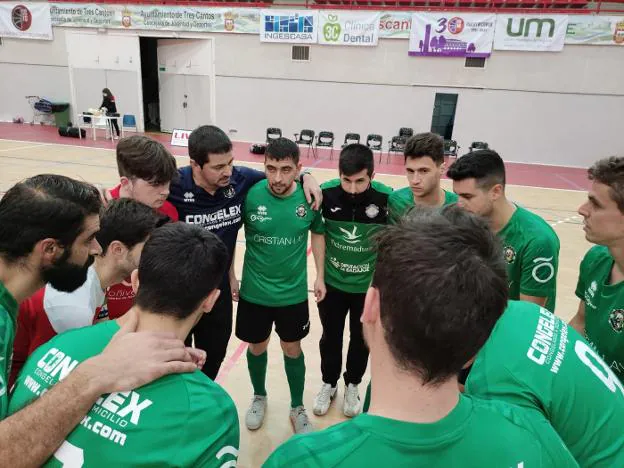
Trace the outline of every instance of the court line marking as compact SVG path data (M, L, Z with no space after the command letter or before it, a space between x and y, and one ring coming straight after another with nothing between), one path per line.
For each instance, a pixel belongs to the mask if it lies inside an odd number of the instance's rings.
M551 226L555 227L555 226L566 223L576 224L578 223L572 223L572 221L576 221L581 219L581 217L577 215L575 215L559 220L555 222L550 222Z
M0 149L0 152L13 151L28 149L37 147L41 147L47 145L44 143L39 143L41 144L36 144L32 145L22 146L11 148Z
M550 190L579 193L588 191L584 188L574 189L557 188L515 184L506 184L510 187L529 188L545 190ZM53 143L40 143L40 146L57 146L99 150L115 152L115 148L103 148L77 145L73 144ZM315 170L336 172L337 168L327 168L317 167L320 163L329 160L323 159L318 159L309 166L303 166L311 168ZM256 165L262 167L262 163L251 161L243 161L238 161L238 165L248 165L246 164ZM0 138L0 142L4 141L9 142L32 143L33 141L4 139ZM379 175L394 177L403 177L403 174L393 174L381 172L375 172ZM580 187L579 185L564 178L558 177L563 181L576 187ZM172 153L175 158L189 158L189 155L178 155ZM548 166L551 167L556 167L578 169L578 168L563 166ZM535 164L531 166L543 166L543 164ZM239 164L243 162L244 164Z

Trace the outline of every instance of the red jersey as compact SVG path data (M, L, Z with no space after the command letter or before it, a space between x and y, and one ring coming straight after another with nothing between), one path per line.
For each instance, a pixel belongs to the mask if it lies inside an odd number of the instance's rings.
M57 291L48 284L20 304L17 321L17 329L14 344L11 374L8 385L12 386L27 357L36 349L58 334L73 329L91 325L96 321L106 317L106 313L104 308L105 294L101 287L95 268L91 266L88 272L86 281L81 287L71 293Z
M109 318L112 320L120 317L126 313L133 305L135 294L131 286L130 278L127 279L121 283L112 286L108 289L106 305ZM167 216L173 221L179 221L178 213L173 204L166 200L160 209L159 207L158 211ZM120 198L120 191L121 185L119 185L109 191L111 198L116 199Z

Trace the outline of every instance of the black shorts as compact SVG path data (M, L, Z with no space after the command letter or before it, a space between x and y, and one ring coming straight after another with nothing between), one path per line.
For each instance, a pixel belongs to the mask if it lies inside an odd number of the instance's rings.
M238 303L235 332L236 336L242 341L249 343L260 343L266 341L270 336L274 322L277 334L283 342L294 342L299 341L308 335L310 327L308 300L297 304L280 307L270 307L252 303L240 298Z

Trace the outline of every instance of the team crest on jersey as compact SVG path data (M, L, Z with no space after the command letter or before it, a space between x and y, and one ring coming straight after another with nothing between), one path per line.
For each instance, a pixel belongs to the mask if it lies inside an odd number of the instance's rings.
M296 215L301 218L304 218L307 214L307 210L305 205L304 204L300 204L302 205L297 206L296 211Z
M510 246L505 246L503 251L504 255L505 261L510 264L514 262L516 257L516 251Z
M234 187L230 185L230 186L227 187L224 192L224 196L227 198L233 198L235 195L235 191Z
M370 218L374 218L379 214L380 210L378 206L374 204L371 204L367 206L365 210L365 214Z
M617 310L613 310L609 316L609 323L615 332L621 333L624 328L624 310L620 309L615 309Z

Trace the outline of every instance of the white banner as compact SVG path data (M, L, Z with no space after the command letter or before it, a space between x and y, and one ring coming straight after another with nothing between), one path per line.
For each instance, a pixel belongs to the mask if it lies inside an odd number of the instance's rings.
M308 10L271 10L263 10L261 14L260 35L260 41L265 42L298 43L316 43L318 32L318 15L316 11Z
M624 45L624 17L610 16L570 16L567 27L565 42L566 44L613 45Z
M544 51L554 52L563 50L568 22L568 15L512 15L498 14L497 19L494 47L497 50Z
M453 14L453 13L440 12L438 13L415 13L412 17L412 25L409 43L409 56L467 57L489 57L491 54L496 15L492 14L470 13Z
M193 130L175 129L174 128L171 138L170 142L171 146L188 147L188 141L189 137Z
M37 3L25 2L21 3L5 2L0 2L0 37L8 37L24 39L34 39L53 40L52 26L50 12L50 3Z
M408 39L410 34L412 19L412 13L408 11L387 11L381 13L379 24L380 27L379 36L385 39L391 38L402 39Z
M318 40L320 44L335 45L374 46L378 45L380 12L369 12L335 11L319 10L319 29Z

